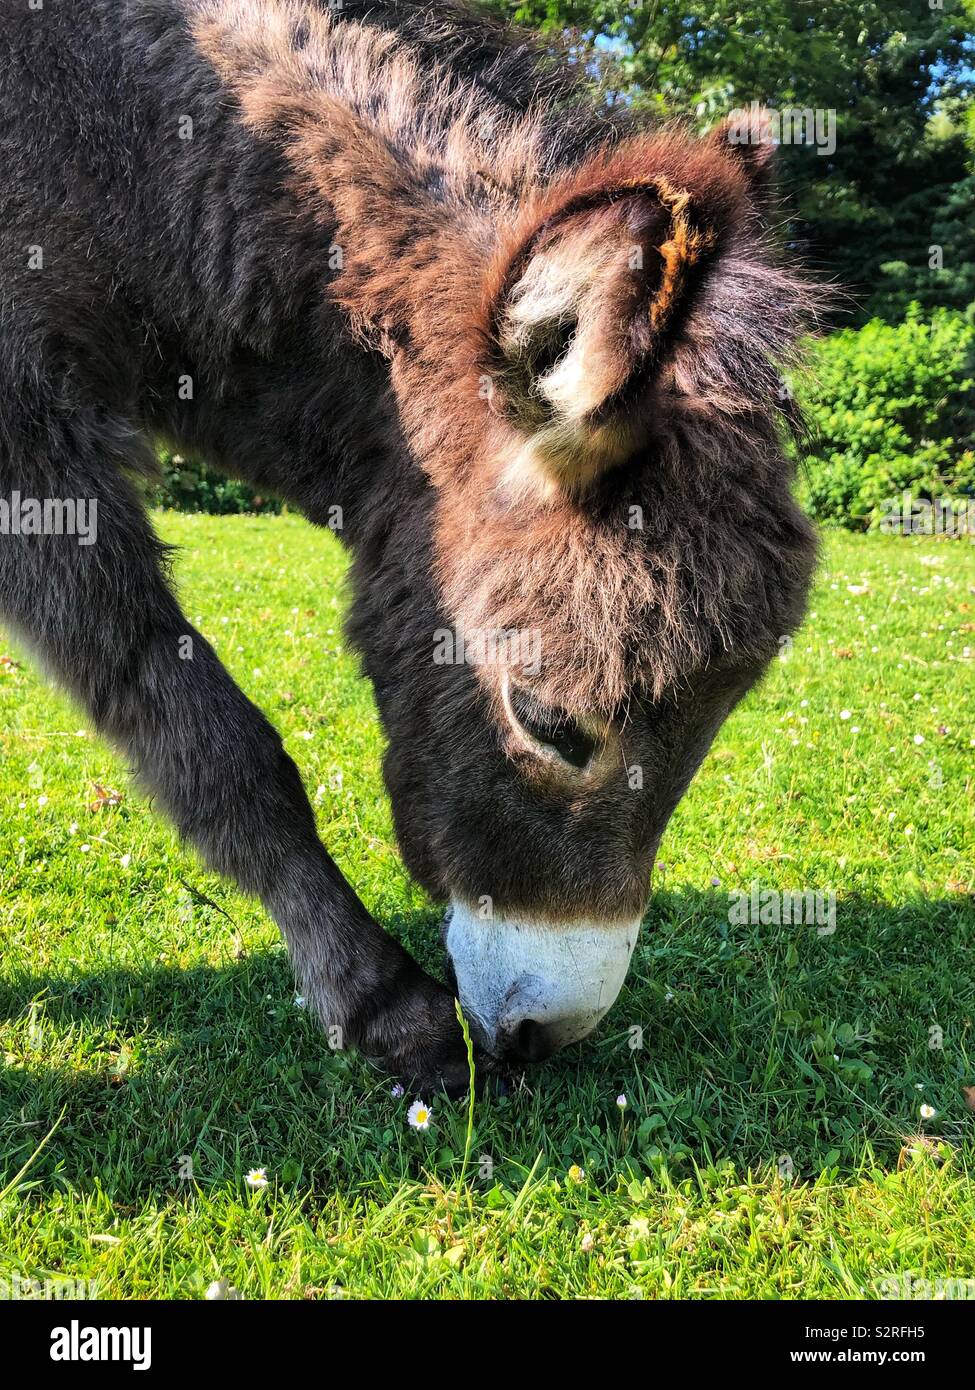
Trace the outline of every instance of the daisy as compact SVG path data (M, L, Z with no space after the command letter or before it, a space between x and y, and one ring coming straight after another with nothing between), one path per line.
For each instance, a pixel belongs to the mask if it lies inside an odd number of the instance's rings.
M924 1120L929 1120L934 1118L937 1112L930 1104L922 1104L919 1111L920 1117Z
M621 1111L626 1109L628 1104L627 1098L624 1093L620 1093L616 1099L616 1104Z
M265 1168L257 1168L249 1171L245 1178L246 1185L252 1190L262 1190L268 1186L268 1180Z
M430 1127L432 1111L422 1100L416 1100L408 1110L407 1118L410 1125L418 1130L426 1130Z
M230 1284L228 1279L223 1278L210 1282L205 1293L205 1299L209 1301L235 1301L240 1300L241 1296L238 1290Z
M396 1083L392 1086L390 1094L395 1099L402 1098L405 1093L404 1088L400 1083Z

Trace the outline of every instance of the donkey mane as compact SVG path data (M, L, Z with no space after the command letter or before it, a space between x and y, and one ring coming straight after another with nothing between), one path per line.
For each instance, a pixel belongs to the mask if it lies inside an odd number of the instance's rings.
M386 141L404 165L429 178L431 190L468 199L473 174L487 190L493 185L510 190L556 176L599 144L636 128L628 113L597 104L590 98L580 73L530 37L476 13L458 0L349 0L333 11L324 0L185 0L200 45L232 86L263 79L267 90L305 92L311 101L330 95Z
M342 249L342 264L327 288L366 345L390 359L400 414L415 458L432 484L437 574L447 615L469 630L540 630L544 655L538 698L572 709L614 711L634 693L655 700L712 666L762 664L796 623L815 548L810 527L793 503L781 434L799 423L780 374L818 305L815 288L777 264L760 215L765 146L733 148L724 140L697 141L675 126L644 131L630 117L612 118L563 63L452 4L395 3L329 12L306 0L187 0L196 43L238 102L244 124L282 149L301 205ZM668 228L648 270L638 338L627 344L649 366L631 378L606 363L605 400L580 424L540 397L536 381L523 382L524 339L510 318L513 286L545 234L606 197L623 219L626 199L653 198L620 232L653 222L655 207ZM579 370L598 385L602 364L587 356Z

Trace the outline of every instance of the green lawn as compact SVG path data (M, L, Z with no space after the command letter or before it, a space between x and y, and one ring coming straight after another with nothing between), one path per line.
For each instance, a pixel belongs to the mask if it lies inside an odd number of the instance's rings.
M0 661L0 951L0 1277L93 1279L98 1297L199 1297L220 1278L248 1297L877 1297L889 1275L975 1278L973 1167L975 1010L975 545L847 536L830 541L806 629L723 731L664 838L655 894L626 989L596 1037L531 1073L514 1093L477 1102L469 1167L462 1171L467 1106L434 1097L435 1125L421 1134L406 1125L408 1102L354 1055L333 1053L298 1006L278 934L258 908L201 867L131 785L123 765L5 638ZM381 739L371 698L341 635L344 560L336 541L295 519L161 516L160 530L182 548L176 570L185 606L244 688L280 727L313 796L324 840L371 909L433 969L439 969L438 912L409 881L398 858L380 778ZM729 891L752 885L837 892L837 931L729 923ZM96 784L122 793L121 804L96 806ZM249 1191L244 1174L265 1167L270 1186Z

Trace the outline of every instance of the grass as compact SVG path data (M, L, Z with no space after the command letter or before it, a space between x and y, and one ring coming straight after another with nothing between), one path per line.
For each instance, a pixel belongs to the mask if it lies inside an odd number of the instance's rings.
M887 1276L975 1278L972 1114L963 1088L975 1086L973 757L975 710L975 546L842 535L830 540L808 623L766 681L725 727L666 835L648 920L622 997L596 1037L531 1073L514 1093L477 1102L466 1169L467 1104L434 1097L435 1126L419 1135L405 1125L408 1103L354 1055L331 1051L299 1007L275 928L253 904L203 869L131 785L119 760L8 642L0 669L0 1277L91 1279L97 1297L198 1297L219 1278L247 1297L878 1297ZM176 571L187 612L215 643L238 681L280 727L313 795L324 840L372 910L436 971L438 913L404 874L380 782L381 739L369 691L341 637L344 561L335 540L294 519L165 516L160 531L182 548ZM837 892L837 931L729 923L729 892L761 887ZM270 1186L250 1192L243 1175L264 1166ZM95 785L123 796L107 805Z

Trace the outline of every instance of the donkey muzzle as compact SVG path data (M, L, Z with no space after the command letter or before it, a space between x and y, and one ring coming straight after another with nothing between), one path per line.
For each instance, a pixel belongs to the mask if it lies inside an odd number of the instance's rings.
M461 1004L481 1045L498 1058L516 1062L537 1062L589 1034L615 1001L627 971L640 926L639 919L621 923L577 922L563 925L494 916L482 918L477 910L455 900L445 922L444 941L456 979Z

